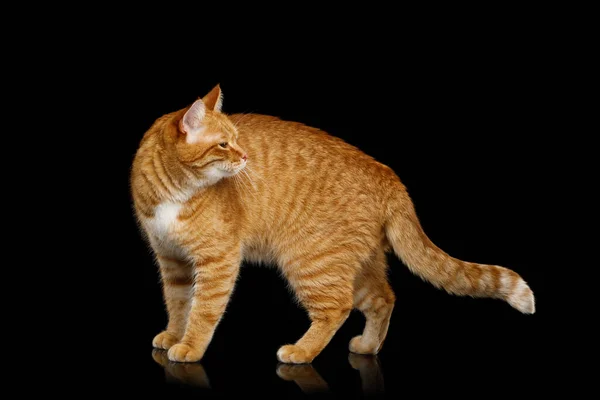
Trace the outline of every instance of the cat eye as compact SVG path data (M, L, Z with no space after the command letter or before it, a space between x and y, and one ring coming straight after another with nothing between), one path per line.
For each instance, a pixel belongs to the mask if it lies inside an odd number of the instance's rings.
M226 148L228 147L228 143L226 142L222 142L224 143L219 143L219 145L220 147L225 149Z

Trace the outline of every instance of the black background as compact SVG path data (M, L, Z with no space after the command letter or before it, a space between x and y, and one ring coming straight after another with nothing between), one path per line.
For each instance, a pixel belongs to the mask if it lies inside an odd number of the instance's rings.
M549 280L556 264L548 255L553 221L548 217L553 165L546 152L556 117L551 108L555 87L548 84L552 74L547 50L552 38L522 19L483 21L472 25L448 24L434 30L430 24L415 30L386 31L372 36L334 32L315 41L259 42L227 41L171 49L148 31L144 41L135 35L119 43L102 74L90 76L113 99L99 110L111 138L103 148L104 174L100 179L107 189L95 195L111 207L111 219L97 222L115 230L103 243L113 251L95 253L104 272L95 278L103 290L95 330L109 349L98 357L108 361L90 381L100 387L117 387L130 393L202 396L258 395L303 396L300 386L277 376L276 349L301 337L310 323L302 309L296 304L276 269L245 265L230 303L201 364L210 381L211 389L185 384L200 374L199 368L171 364L166 370L152 359L151 339L167 325L158 272L135 223L129 191L129 169L140 138L158 116L187 106L219 82L224 94L224 113L251 112L268 114L318 127L355 145L394 169L408 188L425 231L434 242L451 255L467 261L503 265L516 271L528 282L536 295L537 313L524 316L502 301L453 297L414 277L395 256L390 256L390 278L397 300L385 346L377 358L384 387L377 393L392 397L419 392L434 395L512 395L517 391L533 394L556 390L561 382L552 378L558 352L551 339L555 312ZM355 311L312 365L328 385L330 393L351 399L365 395L360 374L348 363L348 341L363 330L363 317Z

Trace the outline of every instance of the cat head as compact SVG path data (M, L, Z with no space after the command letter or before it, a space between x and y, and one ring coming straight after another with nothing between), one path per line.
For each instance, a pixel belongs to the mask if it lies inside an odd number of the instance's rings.
M170 133L177 159L186 167L207 184L212 184L223 178L237 174L246 166L247 160L246 152L237 144L238 132L235 126L221 110L223 95L219 85L217 85L205 96L179 112L175 113L175 118L172 122Z

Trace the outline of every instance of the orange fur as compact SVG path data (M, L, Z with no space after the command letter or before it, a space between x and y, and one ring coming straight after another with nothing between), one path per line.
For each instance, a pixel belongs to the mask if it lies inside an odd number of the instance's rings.
M354 308L361 310L367 319L364 332L350 341L350 350L355 353L374 354L380 350L386 336L395 297L387 281L386 251L393 250L416 275L453 294L503 299L524 313L534 313L534 295L519 275L505 268L465 262L451 257L434 245L423 232L406 189L393 170L340 139L314 128L264 115L226 115L220 111L222 95L219 86L190 106L159 118L143 137L131 169L131 186L137 219L157 258L161 273L169 323L165 331L154 339L154 347L169 349L168 358L174 361L196 361L202 358L226 306L243 260L277 264L312 320L310 328L297 343L281 347L277 354L280 362L310 363L323 349Z

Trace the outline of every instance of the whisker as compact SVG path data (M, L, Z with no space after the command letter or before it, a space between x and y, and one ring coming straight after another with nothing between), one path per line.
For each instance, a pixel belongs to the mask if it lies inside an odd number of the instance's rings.
M239 172L243 173L243 177L244 175L248 180L256 192L257 190L257 188L254 182L248 173L245 169L243 169Z
M250 185L252 187L248 187L248 190L252 191L250 192L256 193L257 189L256 187L248 176L245 172L241 171L242 173L241 175L240 173L241 180L245 182L247 181Z
M237 175L234 175L233 178L236 183L236 187L238 188L238 191L242 197L243 196L249 191L247 189L241 180Z
M257 173L255 171L249 164L250 163L247 163L245 168L248 172L253 178L257 178L263 183L264 183L264 179Z
M240 186L240 192L243 194L249 193L255 200L257 200L256 193L249 187L247 185L244 179L244 175L240 175L239 173L235 175L234 176L234 177L239 184Z
M244 181L248 181L252 187L250 188L249 186L248 191L249 189L252 193L252 196L256 199L258 199L257 195L258 193L258 189L254 182L247 173L247 172L244 171L240 176Z

